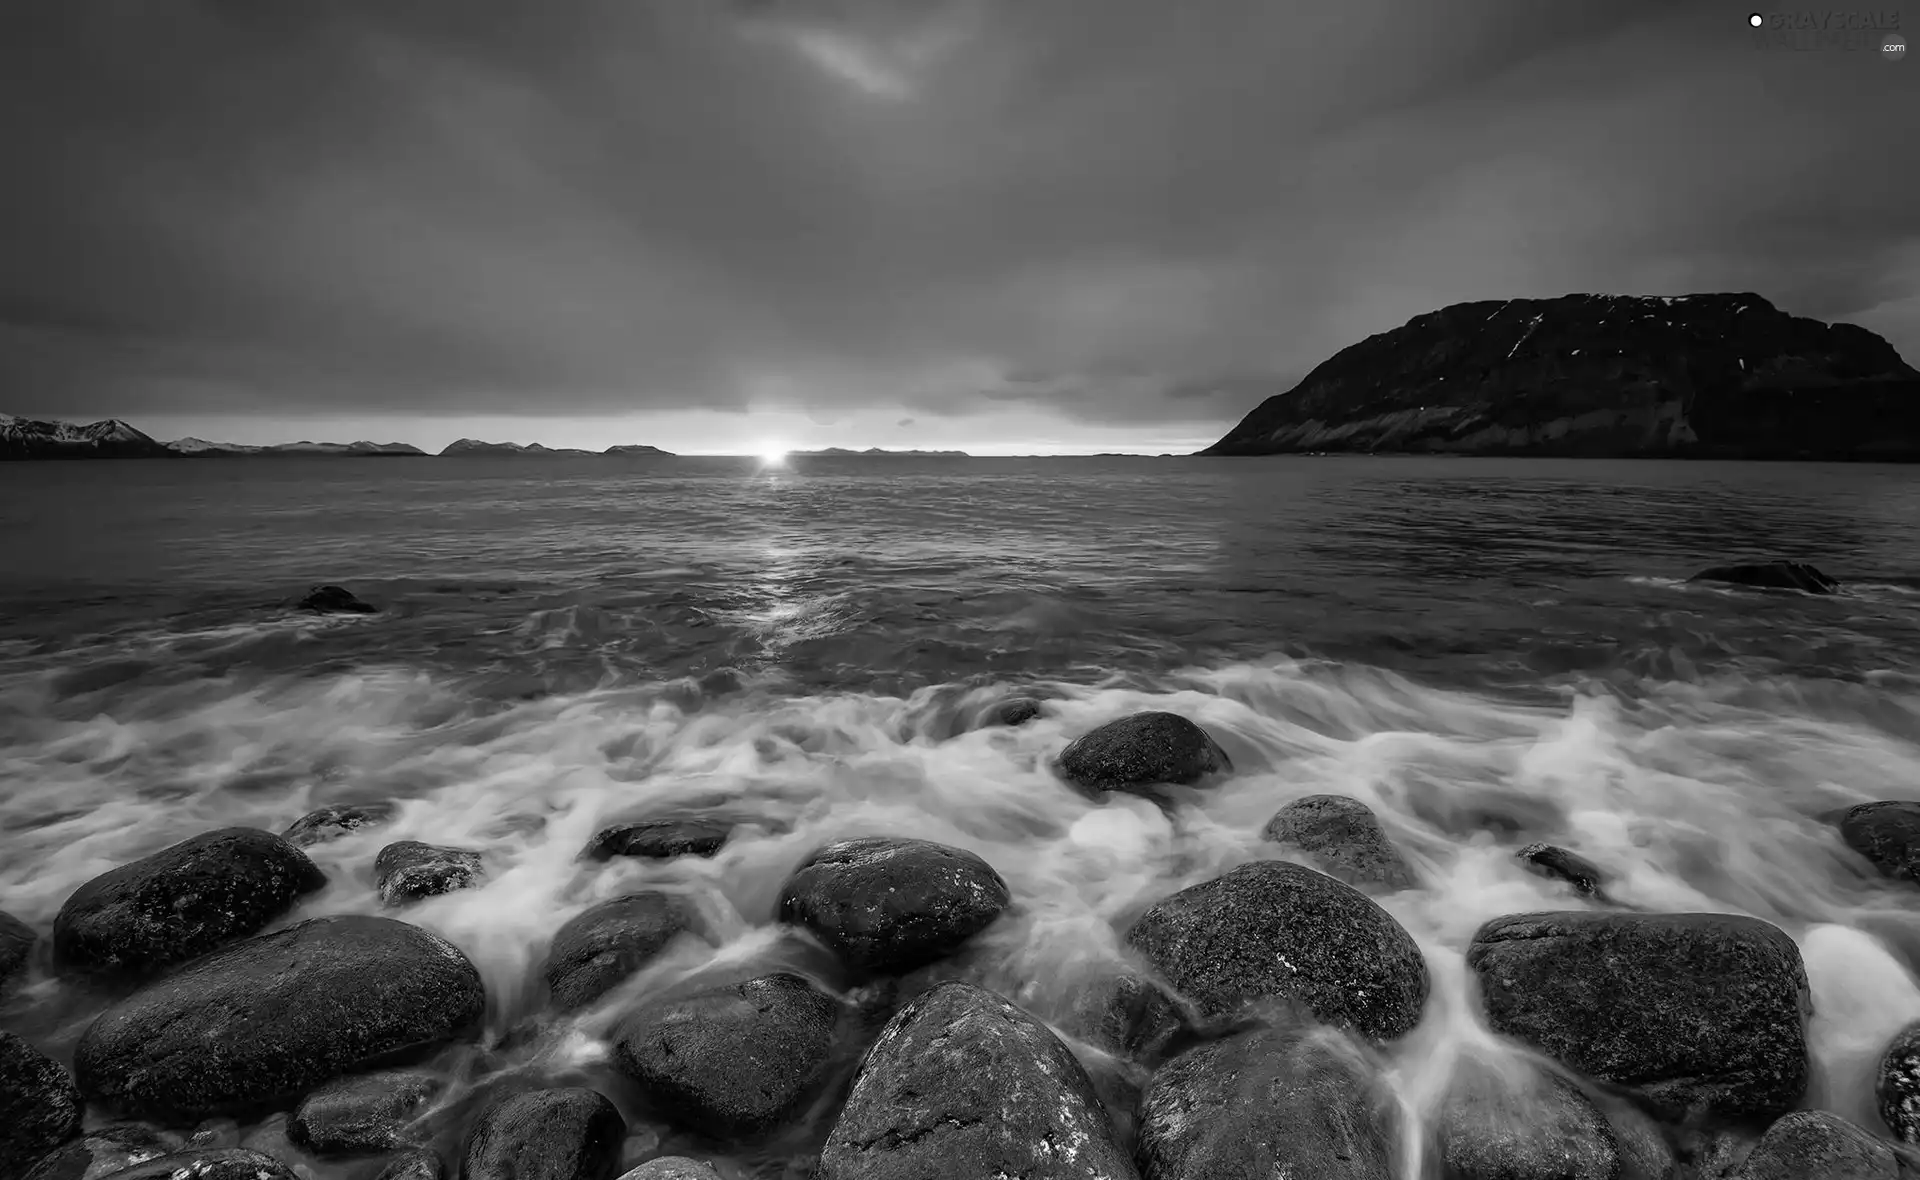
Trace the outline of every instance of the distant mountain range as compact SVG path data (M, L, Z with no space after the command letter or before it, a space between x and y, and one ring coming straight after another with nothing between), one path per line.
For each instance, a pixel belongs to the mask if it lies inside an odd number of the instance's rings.
M214 442L189 437L163 444L165 448L183 456L203 457L263 455L423 456L425 452L409 444L359 441L347 444L305 441L267 445L252 445Z
M970 458L968 452L953 450L888 450L877 447L860 450L834 447L817 450L799 450L788 452L789 457L802 457L821 456L830 457L859 456Z
M60 421L38 420L0 414L0 460L267 457L428 457L428 453L409 444L366 442L338 443L305 441L268 445L233 444L186 437L163 444L122 421L113 418L83 426ZM569 457L588 456L671 456L671 452L645 445L617 445L600 452L577 449L553 449L537 444L491 443L462 438L438 453L450 457L479 456Z

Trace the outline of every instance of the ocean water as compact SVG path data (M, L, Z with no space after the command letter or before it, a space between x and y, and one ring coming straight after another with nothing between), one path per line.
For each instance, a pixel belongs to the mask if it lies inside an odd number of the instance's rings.
M578 1022L521 1038L551 932L588 905L645 884L692 894L717 929L719 960L774 954L779 885L812 848L835 838L894 832L978 851L1011 883L1017 907L952 969L1060 1019L1091 968L1116 958L1130 918L1172 891L1264 855L1259 829L1289 799L1334 791L1370 804L1426 884L1381 901L1424 947L1435 981L1425 1024L1394 1051L1393 1076L1410 1112L1429 1107L1460 1057L1508 1053L1478 1022L1461 955L1477 925L1499 914L1588 904L1520 868L1512 851L1535 839L1565 844L1608 869L1617 901L1646 909L1747 913L1780 924L1800 942L1813 986L1814 1103L1871 1126L1873 1061L1893 1030L1920 1014L1920 913L1911 890L1870 876L1819 816L1852 802L1920 796L1920 470L1889 466L1327 457L1266 459L796 460L261 460L0 464L0 905L44 931L71 890L106 869L219 825L282 826L320 804L400 799L396 823L311 850L332 881L295 915L379 911L370 862L388 840L415 838L485 850L486 882L404 912L467 950L490 986L491 1068L595 1071L617 1009L704 963L700 955L664 962ZM1235 775L1171 814L1128 797L1093 803L1054 780L1047 763L1076 734L1149 707L1203 723L1234 758ZM717 858L582 865L575 854L606 823L689 806L719 807L745 824ZM42 976L0 1010L0 1024L64 1056L98 1005ZM1775 556L1811 561L1847 585L1832 598L1685 584L1705 564ZM342 583L384 611L317 619L281 605L316 582ZM1020 728L970 728L976 710L1012 692L1042 697L1045 714ZM776 1175L791 1161L741 1157L726 1166Z

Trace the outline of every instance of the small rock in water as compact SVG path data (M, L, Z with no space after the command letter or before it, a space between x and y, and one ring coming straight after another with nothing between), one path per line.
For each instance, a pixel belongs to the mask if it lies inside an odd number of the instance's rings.
M1002 727L1017 727L1042 715L1043 707L1039 701L1031 697L1017 696L1008 698L987 706L978 713L975 720L975 728Z
M1085 792L1119 791L1151 796L1151 788L1163 785L1192 785L1213 774L1232 771L1232 762L1207 731L1187 718L1167 712L1148 711L1117 719L1078 737L1064 749L1055 764L1059 775Z
M1310 857L1326 873L1349 884L1361 887L1376 886L1389 890L1414 888L1418 879L1366 804L1346 796L1323 794L1294 800L1273 816L1261 834L1266 841L1296 848Z
M1903 1028L1890 1042L1879 1063L1875 1090L1880 1117L1896 1138L1905 1143L1920 1145L1920 1021L1915 1021Z
M757 1136L791 1122L819 1095L830 1068L836 1035L843 1012L841 1003L802 977L784 972L642 1005L617 1025L612 1034L614 1063L663 1113L686 1128L720 1140Z
M1169 1042L1190 1024L1189 1013L1183 1002L1148 977L1126 970L1115 970L1102 973L1077 989L1076 999L1062 1026L1070 1033L1109 1052L1133 1059L1151 1058L1165 1049Z
M1857 1126L1826 1111L1800 1111L1783 1116L1771 1126L1735 1174L1735 1180L1900 1180L1902 1173L1893 1150Z
M687 818L657 818L609 826L597 832L581 854L584 859L604 861L619 857L654 859L671 859L686 855L712 857L726 844L734 826L730 823L691 817Z
M1805 1025L1810 1006L1807 978L1797 945L1782 930L1755 918L1713 914L1636 914L1572 911L1505 916L1482 925L1469 946L1465 963L1476 974L1491 1030L1531 1045L1583 1075L1634 1092L1655 1114L1672 1123L1703 1115L1740 1119L1778 1115L1797 1105L1810 1080Z
M857 970L878 973L903 973L945 958L994 922L1011 902L1011 891L991 865L971 852L919 839L877 837L837 842L817 851L785 882L780 901L780 920L805 928Z
M1920 802L1899 800L1866 803L1850 808L1837 824L1843 840L1887 877L1920 884Z
M624 1174L619 1180L721 1180L719 1173L708 1163L687 1158L669 1156L651 1160Z
M540 1090L509 1096L489 1106L468 1134L462 1167L462 1180L610 1180L618 1170L621 1146L626 1133L626 1122L608 1098L591 1089L572 1087Z
M1510 1180L1537 1177L1559 1180L1620 1180L1623 1161L1612 1125L1577 1086L1557 1075L1525 1066L1513 1066L1519 1073L1512 1077L1490 1063L1470 1062L1455 1073L1436 1119L1436 1141L1447 1180Z
M18 1036L0 1030L0 1177L21 1176L35 1161L79 1135L83 1106L74 1081L64 1068Z
M379 1172L375 1180L444 1180L444 1165L439 1155L429 1149L417 1149L404 1152L397 1156Z
M1602 870L1585 858L1564 848L1544 843L1534 843L1521 848L1515 855L1530 872L1540 876L1558 879L1567 883L1578 893L1605 901L1606 897L1603 887L1606 877Z
M1273 1000L1302 1004L1324 1023L1351 1028L1370 1039L1391 1040L1417 1025L1429 990L1429 976L1423 956L1411 936L1381 907L1352 887L1306 867L1287 862L1263 861L1241 866L1222 876L1181 891L1151 907L1128 931L1126 939L1209 1018L1229 1016L1245 1004Z
M977 1180L998 1176L1134 1180L1134 1167L1112 1138L1108 1117L1080 1063L1050 1030L1005 998L970 984L949 981L915 999L891 1020L862 1062L845 1105L824 1146L815 1173L816 1180L876 1180L911 1177L915 1180Z
M1788 561L1760 562L1711 567L1692 576L1688 581L1719 583L1764 588L1791 589L1813 594L1833 594L1839 587L1839 583L1811 565Z
M444 1088L443 1080L431 1074L407 1071L393 1071L342 1078L309 1093L296 1108L288 1125L288 1140L319 1156L350 1155L389 1151L416 1144L408 1129L423 1107Z
M1204 1045L1178 1057L1154 1074L1140 1106L1138 1155L1144 1180L1196 1180L1203 1177L1286 1177L1290 1180L1396 1180L1393 1164L1399 1125L1393 1095L1363 1055L1343 1039L1325 1029L1266 1028Z
M376 884L382 901L389 906L402 905L428 897L452 892L472 886L480 877L484 862L481 854L471 850L431 845L416 841L401 841L386 845L375 857Z
M79 1088L94 1104L125 1115L181 1124L207 1117L285 1109L307 1092L337 1078L455 1040L476 1028L486 1006L480 974L455 946L424 930L389 918L352 915L315 919L214 952L148 985L103 1012L83 1034L74 1053Z
M143 1161L124 1171L112 1173L111 1180L302 1180L285 1162L259 1152L237 1147L220 1148L192 1149Z
M615 898L587 909L564 925L554 937L543 972L557 1008L572 1012L591 1004L646 965L679 936L696 931L700 920L692 904L683 896L656 891L647 891Z
M327 878L296 846L259 829L237 827L204 833L93 878L73 893L54 920L52 942L57 961L64 967L87 974L149 975L259 930L291 909L299 898L324 886Z
M186 1147L190 1149L202 1149L236 1147L241 1145L241 1134L239 1124L232 1119L213 1119L204 1121L193 1129L186 1142Z
M107 1125L88 1132L42 1158L24 1180L95 1180L124 1173L130 1167L180 1151L184 1147L180 1137L140 1123L120 1123Z
M18 981L26 974L37 939L35 931L25 923L4 911L0 911L0 993Z
M283 838L298 846L307 847L334 841L363 829L382 825L390 821L399 809L392 802L377 802L367 804L327 806L313 811L293 822L282 834Z
M335 585L314 585L298 604L298 608L319 613L377 613L377 608L359 599L345 588Z

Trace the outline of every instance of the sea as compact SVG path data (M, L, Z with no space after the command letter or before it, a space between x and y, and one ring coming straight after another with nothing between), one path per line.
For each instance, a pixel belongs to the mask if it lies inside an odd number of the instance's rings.
M1525 842L1557 842L1602 866L1616 902L1644 910L1746 913L1780 925L1802 946L1813 993L1814 1104L1873 1127L1873 1065L1892 1032L1920 1014L1920 912L1913 890L1871 875L1822 817L1859 801L1920 798L1920 468L1881 465L1400 457L934 459L798 457L787 459L254 459L0 464L0 905L44 932L71 891L96 874L213 827L282 827L322 804L400 800L395 823L311 850L332 881L294 916L381 911L371 873L377 848L404 837L483 850L484 882L403 911L464 949L487 978L493 1067L592 1074L604 1064L608 1011L516 1037L538 1010L538 972L554 929L591 904L643 886L691 894L716 929L715 946L669 960L620 995L623 1004L712 964L775 953L781 882L822 842L876 833L922 837L977 851L1009 881L1016 905L957 970L1060 1022L1090 970L1122 957L1125 926L1151 902L1252 859L1283 855L1259 834L1278 807L1310 793L1348 794L1372 807L1425 884L1379 900L1421 944L1435 981L1424 1024L1391 1052L1390 1075L1410 1112L1429 1110L1461 1055L1508 1052L1479 1018L1462 956L1477 926L1496 915L1594 905L1515 860ZM1234 774L1170 811L1131 796L1092 801L1060 783L1049 763L1076 734L1148 708L1182 713L1206 727L1233 758ZM685 807L719 807L743 825L717 857L582 864L578 852L607 823ZM64 1057L99 1004L41 972L0 1011L3 1026ZM1775 557L1811 562L1844 584L1832 597L1688 583L1705 565ZM318 617L286 605L315 583L345 585L380 613ZM1014 694L1040 698L1043 715L1019 727L973 725L980 709ZM787 1163L742 1155L729 1173L779 1175Z

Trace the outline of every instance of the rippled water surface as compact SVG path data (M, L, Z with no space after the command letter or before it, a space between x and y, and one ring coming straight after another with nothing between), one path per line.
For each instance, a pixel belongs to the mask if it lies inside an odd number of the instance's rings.
M285 824L321 803L404 800L395 825L312 850L332 882L297 913L377 912L370 861L387 840L416 838L486 850L485 884L407 911L468 951L488 978L496 1038L529 1016L547 939L573 913L644 883L692 894L742 961L767 950L780 882L820 842L860 834L916 834L978 851L1011 883L1017 909L952 969L1054 1016L1087 965L1115 958L1126 922L1157 898L1262 854L1259 829L1290 798L1336 791L1372 804L1425 883L1382 902L1419 939L1436 979L1425 1027L1401 1048L1396 1077L1415 1107L1449 1053L1482 1042L1460 957L1475 927L1497 914L1586 904L1514 863L1513 848L1536 839L1566 844L1614 873L1613 896L1638 908L1749 913L1783 925L1803 945L1818 1010L1811 1033L1821 1105L1870 1123L1871 1057L1919 1007L1920 909L1849 854L1818 816L1848 802L1920 795L1920 472L1894 467L1298 457L1268 460L797 460L782 470L743 461L298 460L0 465L0 906L45 931L68 893L98 872L215 826ZM1054 780L1046 763L1078 732L1140 708L1172 709L1203 723L1232 755L1238 773L1171 815L1134 799L1092 803ZM717 800L749 821L717 858L582 866L575 854L607 822ZM1847 585L1830 599L1683 584L1704 564L1771 556L1811 561ZM94 1009L40 975L0 1013L0 1023L62 1055ZM610 1008L499 1057L591 1071ZM283 601L324 580L384 607L374 616L320 618L288 612ZM1014 690L1046 699L1046 713L1024 727L967 730L972 710ZM627 1003L691 961L667 964L609 1002Z

